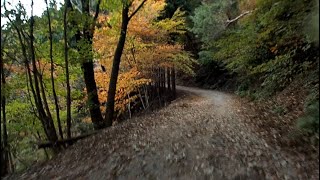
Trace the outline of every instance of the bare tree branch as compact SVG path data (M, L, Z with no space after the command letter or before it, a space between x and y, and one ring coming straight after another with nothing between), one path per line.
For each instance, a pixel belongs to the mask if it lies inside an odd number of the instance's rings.
M143 0L143 1L138 7L129 17L129 22L131 18L141 9L147 0Z

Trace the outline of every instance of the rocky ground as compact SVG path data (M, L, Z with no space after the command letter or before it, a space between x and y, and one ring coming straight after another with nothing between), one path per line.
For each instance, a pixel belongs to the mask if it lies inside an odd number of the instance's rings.
M246 103L242 104L240 99L233 95L217 91L203 90L195 88L178 87L180 94L179 98L166 107L158 111L137 117L107 129L91 137L80 141L46 163L36 166L21 174L8 177L8 179L184 179L215 179L219 180L232 179L301 179L305 180L319 179L319 157L309 159L306 153L288 153L279 146L259 135L255 125L250 124L255 117L249 122L247 112L243 112L246 108Z

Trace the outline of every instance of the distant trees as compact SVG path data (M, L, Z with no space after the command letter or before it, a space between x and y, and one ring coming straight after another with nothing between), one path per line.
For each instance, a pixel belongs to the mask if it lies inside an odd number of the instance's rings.
M188 14L186 15L191 15L193 13L194 9L200 5L202 1L200 0L165 0L166 4L159 17L157 18L161 19L170 18L173 16L177 9L181 8L181 10L186 12Z
M184 15L186 25L184 26L188 27L192 27L192 21L190 20L190 16L193 15L194 11L197 7L201 5L202 1L200 0L166 0L166 5L157 18L158 20L162 20L168 18L172 18L178 9L180 10L178 11L184 12L183 17ZM183 44L184 48L184 50L188 51L192 53L193 57L197 57L197 54L200 50L200 45L201 47L200 41L196 38L194 33L188 28L187 27L186 33L182 34L173 33L172 32L170 41L173 42L178 42L178 41Z
M231 72L239 77L239 92L246 94L252 92L256 92L257 99L262 96L267 97L284 88L294 79L293 77L304 71L302 67L305 62L312 62L315 55L314 51L315 45L309 42L305 33L305 28L308 22L301 19L310 17L310 13L316 3L315 1L306 1L300 0L292 2L288 0L253 1L249 0L245 1L231 1L208 1L196 9L194 14L191 18L193 25L191 29L198 37L201 41L203 45L199 55L202 63L214 62L222 64ZM307 69L312 67L309 65Z

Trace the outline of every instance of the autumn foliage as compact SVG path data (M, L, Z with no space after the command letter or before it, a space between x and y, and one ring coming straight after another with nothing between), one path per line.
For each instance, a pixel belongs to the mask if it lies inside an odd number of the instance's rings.
M158 76L154 73L157 68L180 68L189 73L192 73L191 67L194 62L187 53L183 52L183 46L177 43L173 44L169 44L170 37L170 33L177 32L183 33L181 26L184 22L182 16L182 12L178 12L174 18L180 18L178 22L177 19L166 19L157 23L156 19L160 12L164 7L164 1L150 2L145 4L143 9L130 21L127 39L121 62L117 87L115 111L117 113L117 117L130 108L130 103L141 100L144 107L147 102L146 95L146 88L153 83L155 83ZM95 76L98 88L99 96L99 100L101 104L101 110L105 111L104 105L106 102L112 63L113 54L117 43L120 26L120 21L116 21L112 18L120 18L116 15L111 13L111 16L101 15L98 20L101 27L95 31L94 40L94 49L97 53L97 59L95 72ZM141 99L144 95L145 102Z

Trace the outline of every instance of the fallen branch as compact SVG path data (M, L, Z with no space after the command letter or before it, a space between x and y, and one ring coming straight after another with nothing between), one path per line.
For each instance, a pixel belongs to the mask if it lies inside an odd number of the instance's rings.
M233 23L237 21L241 18L244 17L244 16L249 14L253 12L253 10L249 11L247 11L241 14L235 18L230 20L229 18L226 22L226 26L228 26Z
M60 146L71 145L77 141L88 137L97 133L98 132L92 132L94 133L90 133L86 134L71 138L67 139L59 140L55 142L43 142L37 143L38 149L45 148L52 148L54 146Z

